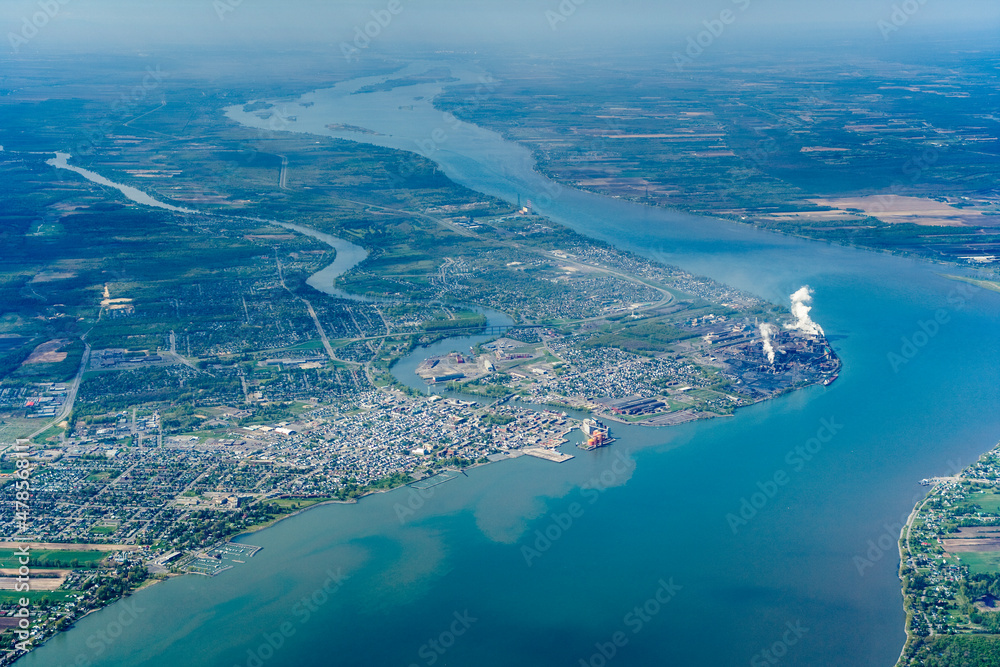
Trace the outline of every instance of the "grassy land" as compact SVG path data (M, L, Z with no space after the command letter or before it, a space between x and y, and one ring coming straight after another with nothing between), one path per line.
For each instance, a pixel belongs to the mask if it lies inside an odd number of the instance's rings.
M968 552L959 554L962 564L968 566L971 573L975 574L979 574L991 572L1000 572L1000 552Z
M996 514L1000 513L1000 493L996 492L985 492L981 493L969 494L967 503L963 503L963 507L970 507L977 506L983 511L990 514Z
M0 591L0 605L5 605L18 604L18 600L23 597L26 597L34 603L42 600L57 601L62 601L71 599L80 594L78 591L70 591L59 590L55 591L30 591L26 592Z
M95 551L45 550L31 550L30 555L30 564L35 567L48 565L55 566L69 563L75 560L82 566L91 565L95 566L107 556L109 552ZM7 568L14 568L19 567L20 563L12 550L2 550L0 554L0 567Z
M272 351L272 353L283 352L321 351L324 347L322 341L317 339L308 341L279 350Z
M695 335L673 327L663 319L651 319L641 321L637 323L627 323L623 325L607 325L607 333L591 338L584 347L613 347L632 352L662 352L672 349L673 344Z
M335 500L335 498L281 498L268 501L282 509L295 511L313 506L325 502Z
M57 424L47 429L32 440L37 443L44 443L51 438L54 438L66 430Z

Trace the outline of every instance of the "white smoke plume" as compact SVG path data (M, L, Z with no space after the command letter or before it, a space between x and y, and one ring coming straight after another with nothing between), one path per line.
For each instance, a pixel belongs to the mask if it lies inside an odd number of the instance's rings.
M809 286L804 286L791 295L791 311L796 320L793 324L786 324L786 328L790 330L798 330L810 335L820 336L824 335L823 329L810 318L809 314L812 308L813 292Z
M763 341L763 349L770 363L773 365L775 360L775 352L771 338L773 334L777 332L777 330L772 324L766 323L760 323L759 328Z

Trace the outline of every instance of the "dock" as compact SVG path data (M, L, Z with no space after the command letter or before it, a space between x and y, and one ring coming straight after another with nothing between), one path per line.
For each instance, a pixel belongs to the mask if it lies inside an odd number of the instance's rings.
M204 552L190 555L178 562L178 568L188 573L213 577L234 567L233 563L245 564L245 559L251 558L262 549L262 547L241 543L227 542L218 545Z
M565 462L575 457L571 455L562 453L555 450L536 447L528 447L521 450L524 454L559 463Z
M229 557L231 560L235 557L251 558L263 548L261 547L242 543L226 542L207 551L205 555L210 557L217 558Z
M449 470L445 470L435 475L411 482L408 486L421 490L429 489L454 479L458 477L458 472Z

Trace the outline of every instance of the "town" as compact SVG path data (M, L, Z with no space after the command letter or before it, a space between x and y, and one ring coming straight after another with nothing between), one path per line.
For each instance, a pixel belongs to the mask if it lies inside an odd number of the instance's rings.
M950 476L924 480L922 484L932 486L927 496L919 501L898 536L900 570L907 616L907 642L897 666L904 667L926 664L928 655L948 657L976 655L985 660L995 660L995 642L992 638L1000 629L1000 446L996 446L968 468ZM861 573L881 556L882 542L872 542L869 552L855 557L855 564ZM897 535L886 540L894 556Z

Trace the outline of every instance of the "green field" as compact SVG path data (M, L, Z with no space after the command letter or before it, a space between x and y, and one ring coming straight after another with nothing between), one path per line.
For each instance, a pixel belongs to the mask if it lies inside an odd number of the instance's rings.
M295 346L288 348L290 350L309 350L311 351L322 350L324 346L321 340L315 339L317 340L311 340Z
M671 324L664 318L657 318L634 323L606 325L603 333L590 339L583 346L588 348L597 347L614 347L631 352L660 352L670 350L673 344L685 339L695 337L695 334L681 330Z
M968 495L968 501L962 505L964 506L978 505L984 512L991 514L1000 514L1000 493L986 492L988 493L976 493Z
M1000 552L971 552L960 554L961 564L969 566L971 574L979 574L992 573L1000 571Z
M25 597L34 602L36 602L41 599L47 599L53 601L61 601L71 599L75 596L81 594L77 591L71 591L59 590L57 591L32 591L26 592L4 591L0 591L0 605L4 605L17 604L20 598Z
M81 566L88 565L96 565L107 556L109 552L97 551L42 550L30 550L30 566L35 567L60 563L68 563L76 559ZM13 568L21 566L18 558L11 549L0 550L0 567L7 568Z
M271 503L283 509L292 510L304 509L323 502L327 502L335 499L331 498L280 498L269 501Z
M43 443L63 432L66 429L60 428L57 424L52 426L40 434L34 437L34 441L38 443Z

